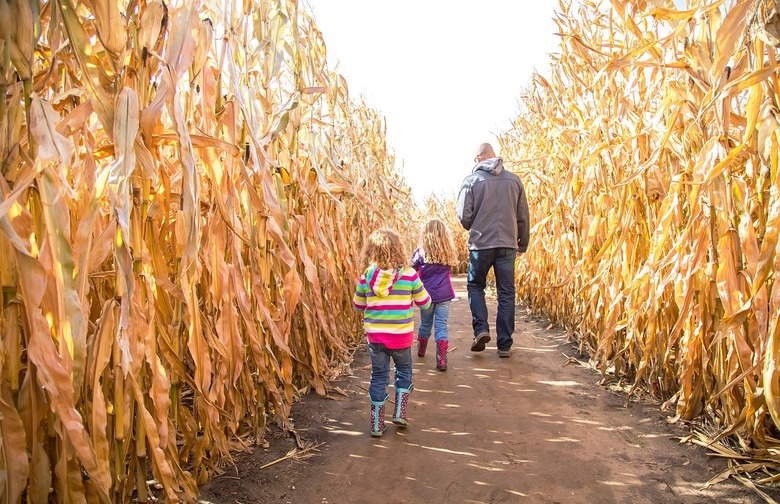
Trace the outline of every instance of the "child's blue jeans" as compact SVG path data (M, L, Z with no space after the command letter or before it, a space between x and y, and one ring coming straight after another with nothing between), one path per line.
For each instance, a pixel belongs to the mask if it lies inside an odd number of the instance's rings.
M418 330L418 337L423 338L429 338L433 329L436 342L444 341L448 341L448 320L450 305L450 300L438 303L434 303L430 309L420 311L420 324Z
M400 349L389 349L383 344L369 343L368 348L372 363L372 372L369 390L371 401L376 402L383 402L387 396L386 390L389 383L390 364L391 358L395 367L395 380L394 385L396 390L403 389L409 389L412 384L412 370L413 364L412 360L411 347Z

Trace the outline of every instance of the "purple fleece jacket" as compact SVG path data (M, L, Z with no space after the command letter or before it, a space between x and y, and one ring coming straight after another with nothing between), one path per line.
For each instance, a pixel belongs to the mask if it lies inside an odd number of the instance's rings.
M414 253L412 259L412 266L417 272L430 296L433 303L439 303L451 300L455 298L454 290L451 281L450 270L450 266L436 263L426 263L422 251L418 248Z

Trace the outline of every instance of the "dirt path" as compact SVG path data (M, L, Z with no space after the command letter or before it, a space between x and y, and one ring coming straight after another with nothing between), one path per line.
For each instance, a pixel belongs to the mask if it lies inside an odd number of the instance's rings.
M371 363L364 346L356 352L352 375L334 383L327 399L310 394L292 408L298 437L305 445L319 445L310 458L294 457L261 469L264 465L282 458L297 445L294 438L277 431L268 436L271 447L236 456L236 465L201 489L201 503L242 503L344 504L361 503L624 503L756 503L764 501L738 482L729 480L704 490L703 484L726 468L726 461L708 456L705 449L676 441L688 432L667 424L657 405L633 402L625 405L625 397L597 385L600 375L580 365L563 365L576 351L559 331L550 330L519 307L512 357L498 359L494 338L483 353L470 352L471 326L463 276L453 279L460 301L454 302L450 313L449 370L437 372L432 351L423 360L415 356L414 385L409 412L410 427L402 430L391 424L382 438L369 437L369 404L367 393ZM495 303L488 303L491 317L495 317Z

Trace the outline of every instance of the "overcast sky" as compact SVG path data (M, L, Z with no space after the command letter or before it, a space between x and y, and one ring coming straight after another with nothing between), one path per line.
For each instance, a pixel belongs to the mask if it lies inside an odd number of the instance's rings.
M398 166L419 202L430 193L447 196L454 195L473 166L474 151L481 142L492 142L497 149L496 134L509 129L518 109L518 98L521 90L529 85L533 71L547 72L550 53L558 50L557 28L553 21L557 0L483 0L479 2L432 0L308 0L308 4L323 34L328 54L328 65L346 78L352 96L363 96L369 106L378 110L387 119L387 139Z

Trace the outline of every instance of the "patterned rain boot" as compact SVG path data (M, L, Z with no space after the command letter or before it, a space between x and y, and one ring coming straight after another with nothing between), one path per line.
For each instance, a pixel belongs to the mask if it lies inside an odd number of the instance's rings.
M424 357L426 352L428 342L428 338L423 338L418 336L417 343L418 341L417 353L418 357Z
M437 341L436 363L437 370L444 371L447 369L447 359L448 341Z
M399 388L396 392L395 399L395 407L392 421L393 423L402 427L408 426L407 415L407 408L409 395L413 388L411 385L408 389Z
M374 437L381 437L386 429L385 418L385 402L387 398L386 395L385 399L379 402L371 401L371 427L370 434Z

